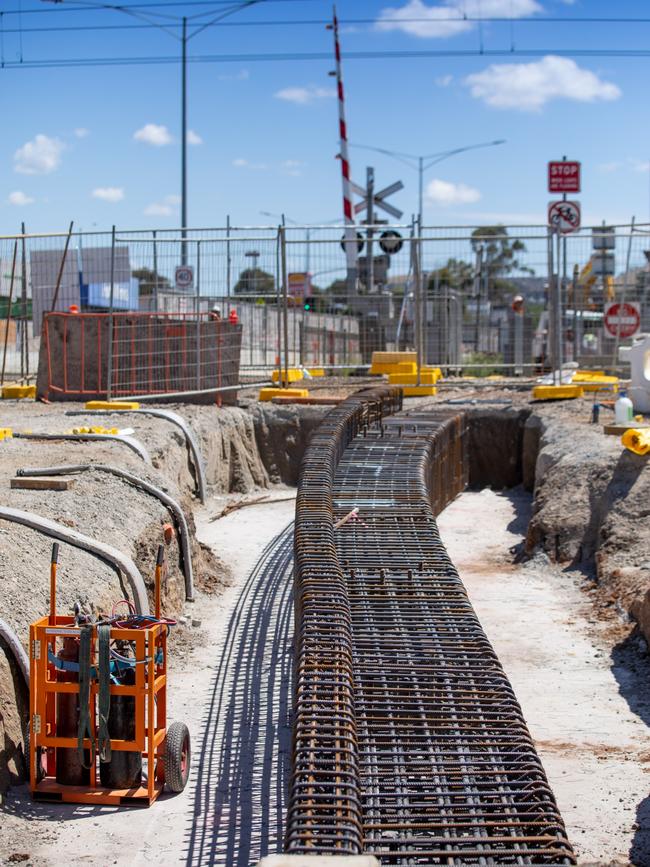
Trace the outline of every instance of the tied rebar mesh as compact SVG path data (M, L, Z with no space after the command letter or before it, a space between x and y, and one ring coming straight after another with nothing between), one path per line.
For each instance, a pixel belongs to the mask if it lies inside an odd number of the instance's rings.
M287 833L287 851L299 853L374 853L383 864L510 865L555 865L576 863L560 814L510 684L476 617L461 581L440 540L434 516L466 484L465 425L462 414L385 415L399 407L399 396L383 388L354 396L329 414L315 435L303 465L296 520L297 697L294 727L294 765ZM333 530L334 522L358 507L359 518Z

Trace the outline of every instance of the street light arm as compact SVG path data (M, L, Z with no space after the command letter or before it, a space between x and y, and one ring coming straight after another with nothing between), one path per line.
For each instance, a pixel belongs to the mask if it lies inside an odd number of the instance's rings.
M369 150L372 151L395 158L412 168L417 168L416 162L417 164L418 157L413 155L396 151L392 151L378 147L365 145L362 144L350 143L351 147ZM409 162L409 160L413 161L415 162Z
M429 160L431 161L423 165L423 170L426 170L436 164L452 156L472 150L494 146L506 143L506 140L495 140L495 141L476 144L454 149L437 154L432 154L421 158L424 160Z

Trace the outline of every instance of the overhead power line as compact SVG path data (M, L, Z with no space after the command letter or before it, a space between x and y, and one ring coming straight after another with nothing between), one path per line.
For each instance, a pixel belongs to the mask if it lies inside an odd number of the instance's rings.
M637 58L650 56L650 49L565 49L550 48L538 49L509 49L426 50L370 51L345 52L341 55L346 61L363 60L387 60L441 58L498 57L541 57L549 54L568 57L604 57ZM179 58L175 55L156 56L106 57L2 61L0 68L9 69L66 68L83 67L178 64ZM251 53L188 55L187 63L279 62L331 61L331 52L309 52L301 53L280 52L276 53Z

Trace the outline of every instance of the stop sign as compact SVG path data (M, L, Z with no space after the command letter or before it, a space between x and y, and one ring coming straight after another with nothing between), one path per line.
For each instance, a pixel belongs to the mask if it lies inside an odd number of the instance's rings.
M640 305L635 302L610 302L605 306L604 313L604 326L609 335L616 337L618 333L621 338L628 338L636 335L640 329L641 322L640 309Z

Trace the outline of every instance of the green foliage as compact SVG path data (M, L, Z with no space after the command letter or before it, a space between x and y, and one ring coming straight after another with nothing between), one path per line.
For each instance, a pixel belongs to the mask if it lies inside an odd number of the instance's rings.
M273 293L275 290L275 279L273 275L259 268L248 268L241 272L233 290L235 294L255 294L260 295Z
M441 288L446 287L451 289L463 291L471 287L474 277L474 270L471 264L459 259L450 258L444 266L432 272L429 279L428 289L433 291L436 287Z
M467 360L462 364L463 371L463 375L467 376L480 378L503 373L503 368L491 366L503 363L503 356L499 353L472 352L467 354Z
M153 295L156 287L158 291L168 291L173 288L169 279L149 268L144 267L132 271L132 276L139 280L139 296L146 296Z

